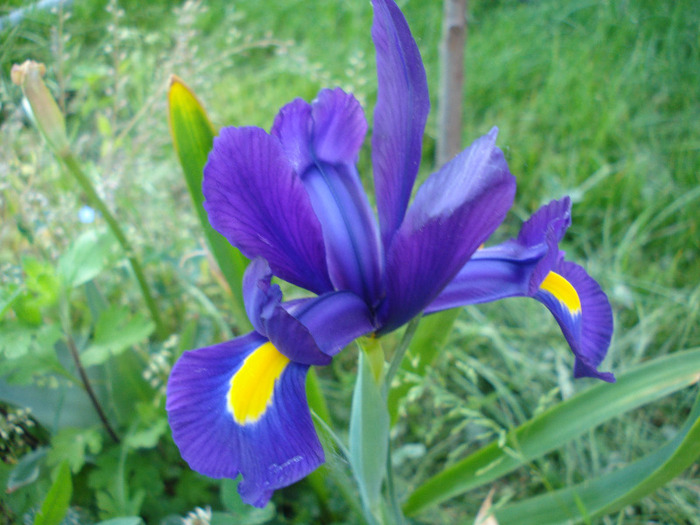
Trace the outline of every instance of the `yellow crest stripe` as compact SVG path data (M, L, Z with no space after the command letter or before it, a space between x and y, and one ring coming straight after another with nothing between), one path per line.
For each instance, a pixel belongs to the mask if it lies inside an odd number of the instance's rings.
M573 313L579 313L581 310L581 304L579 296L574 286L562 276L554 272L550 271L540 286L541 289L549 293L566 306L569 311Z
M280 353L271 342L267 342L259 347L244 360L243 364L231 378L228 396L228 408L236 422L241 425L257 422L272 402L275 384L290 361L287 357Z

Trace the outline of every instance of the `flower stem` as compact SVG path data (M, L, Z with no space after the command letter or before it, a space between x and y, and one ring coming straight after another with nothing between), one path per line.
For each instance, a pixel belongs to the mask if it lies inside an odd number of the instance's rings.
M387 473L387 491L394 517L394 525L404 525L404 519L402 511L397 499L395 490L392 464L391 443L389 443L387 457L386 471Z
M391 387L391 383L399 368L414 336L421 318L420 314L409 322L402 338L392 357L389 368L384 379L384 392L385 399Z
M130 263L145 302L155 325L156 334L159 339L165 339L167 334L154 299L149 288L141 265L135 255L132 247L122 230L119 224L105 203L97 193L89 179L83 171L75 157L69 150L59 155L86 195L90 202L103 216L108 226L120 245Z
M412 319L407 326L402 338L393 355L382 386L382 393L386 403L392 382L403 360L417 329L421 317L420 315ZM395 490L392 462L391 447L391 437L387 436L388 441L386 463L386 483L387 495L393 516L393 521L394 525L404 525L404 517Z

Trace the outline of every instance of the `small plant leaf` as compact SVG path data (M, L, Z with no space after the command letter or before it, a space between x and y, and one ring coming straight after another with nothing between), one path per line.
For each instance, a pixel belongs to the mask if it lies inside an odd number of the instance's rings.
M95 454L99 453L102 447L102 436L96 429L82 429L69 427L61 430L53 436L47 459L48 465L56 465L67 463L73 473L78 473L82 468L85 463L87 454Z
M35 516L34 525L59 525L66 514L68 510L72 493L72 481L68 462L63 462L58 469L58 473L45 499L42 504L39 513Z
M40 467L46 456L48 448L41 447L23 456L17 463L12 470L7 481L6 491L10 493L16 490L32 483L38 479L40 471Z
M82 353L81 358L83 366L88 367L104 363L111 357L119 354L136 343L146 340L153 331L155 327L152 321L138 314L131 315L126 307L115 305L108 308L102 312L96 324L94 342Z
M526 463L562 445L603 422L663 397L700 381L700 350L694 349L668 355L648 362L622 374L616 384L599 384L553 407L508 433L505 446L501 446L496 442L491 443L424 482L408 498L404 506L406 514L411 515L498 478Z
M116 240L112 234L106 230L90 230L81 234L61 256L58 263L58 273L63 279L65 285L71 288L81 285L93 279L109 266L111 257L117 247Z

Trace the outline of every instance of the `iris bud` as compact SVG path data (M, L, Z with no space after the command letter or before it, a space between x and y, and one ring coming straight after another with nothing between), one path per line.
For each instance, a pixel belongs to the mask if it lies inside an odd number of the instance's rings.
M42 64L28 59L22 65L14 64L11 70L11 76L12 82L21 87L24 95L28 101L33 115L33 119L52 149L61 157L67 153L69 148L66 132L64 117L55 100L46 86L42 79L46 71L46 67Z

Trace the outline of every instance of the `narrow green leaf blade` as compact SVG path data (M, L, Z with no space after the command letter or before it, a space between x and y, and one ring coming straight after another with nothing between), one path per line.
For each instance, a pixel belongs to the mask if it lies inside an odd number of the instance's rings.
M307 401L311 409L328 425L332 428L332 423L329 411L318 377L314 368L310 368L307 375L306 388ZM329 501L329 492L324 469L318 469L307 476L307 480L321 502L325 504Z
M350 462L355 476L358 482L362 499L366 508L373 512L379 508L381 497L381 488L385 472L388 449L389 425L389 415L380 387L374 378L364 351L359 351L359 358L357 379L353 395L349 433L349 440Z
M406 364L413 364L412 368L421 375L425 375L425 370L433 363L440 350L444 347L453 325L461 309L456 308L430 315L422 318L414 336L413 337L409 351L409 355L413 359L405 360Z
M38 479L41 465L45 459L48 449L44 447L40 447L22 457L12 470L8 479L6 487L6 492L11 493L18 489L31 484Z
M691 466L700 456L700 394L683 427L673 439L647 456L625 467L596 479L507 506L494 512L500 525L514 524L523 525L548 525L577 523L583 520L594 519L621 509L635 502L656 490ZM581 514L581 509L585 509L585 516Z
M236 317L241 329L251 328L243 306L241 286L243 273L247 265L246 258L222 236L211 227L203 205L204 199L202 189L203 169L212 146L216 131L202 106L190 89L177 76L172 76L168 95L170 131L175 148L182 166L188 188L210 249L232 293Z
M410 516L457 495L501 477L527 462L556 448L607 420L661 398L697 382L700 378L700 349L693 350L678 352L643 364L621 375L615 384L599 384L555 406L510 432L507 437L505 447L501 447L495 442L488 445L423 483L408 497L403 510Z
M68 463L64 462L59 467L57 476L48 493L34 522L35 525L59 525L66 514L68 510L72 493L72 482Z

